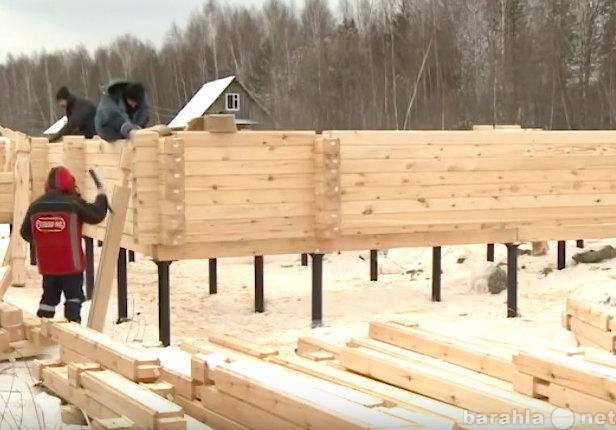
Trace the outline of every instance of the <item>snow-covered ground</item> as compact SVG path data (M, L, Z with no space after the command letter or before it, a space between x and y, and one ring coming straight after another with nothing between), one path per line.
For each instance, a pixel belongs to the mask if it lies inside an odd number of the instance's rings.
M218 294L210 296L208 292L208 261L183 261L171 265L172 342L206 337L210 333L223 333L259 342L276 344L284 348L291 348L299 336L311 334L337 341L366 334L368 321L398 318L417 320L424 327L437 329L448 334L469 335L514 343L545 342L553 337L560 327L560 316L568 296L585 297L597 302L611 294L616 277L616 260L595 264L576 265L570 258L579 251L572 240L567 247L568 264L566 270L556 271L556 243L551 243L549 255L542 257L521 255L519 259L519 318L506 318L506 292L494 295L480 289L487 264L485 245L443 247L442 303L431 302L431 248L389 250L388 258L380 257L381 270L393 274L380 274L378 282L369 282L368 252L348 252L326 256L324 267L324 328L310 329L311 301L311 267L301 267L299 255L265 257L265 281L266 313L254 314L254 273L252 258L220 259L218 265ZM158 340L157 273L154 262L138 255L136 262L129 264L129 316L133 321L116 326L116 296L111 297L106 332L117 340L153 342ZM25 288L11 288L5 299L34 313L41 293L40 280L35 267L29 267L29 282ZM506 261L506 247L496 245L496 263ZM614 241L586 241L587 248L599 248ZM89 306L88 302L84 307L84 320Z
M278 345L283 350L291 351L300 335L314 335L336 342L342 342L353 336L366 336L369 321L395 319L415 320L421 325L450 335L471 336L510 343L546 345L558 336L566 298L571 296L587 298L599 302L612 295L616 276L616 260L595 264L575 265L570 256L579 251L572 240L567 247L567 269L556 271L556 244L552 243L548 255L540 257L521 255L519 259L519 318L506 318L506 291L496 295L485 292L486 245L443 247L442 303L431 302L431 248L389 250L387 258L379 256L381 274L378 282L369 282L368 252L348 252L326 256L324 267L324 328L310 329L311 277L310 267L301 267L299 255L265 257L265 279L266 313L254 314L254 271L252 258L219 259L218 295L208 295L208 261L182 261L171 265L172 342L202 338L211 333L223 333L258 342ZM0 430L19 428L20 419L33 421L21 428L37 428L41 421L49 429L60 428L58 399L41 394L33 387L28 362L0 363ZM106 330L109 335L118 340L153 342L158 341L157 272L153 262L138 254L136 262L129 264L129 315L132 321L117 326L116 296L111 297ZM41 282L35 266L28 266L29 280L26 288L11 288L4 299L32 313L36 311L41 292ZM506 261L506 247L496 245L496 264ZM586 241L587 248L600 248L614 240ZM9 232L0 230L1 246L6 246ZM88 302L84 307L84 320L90 307Z

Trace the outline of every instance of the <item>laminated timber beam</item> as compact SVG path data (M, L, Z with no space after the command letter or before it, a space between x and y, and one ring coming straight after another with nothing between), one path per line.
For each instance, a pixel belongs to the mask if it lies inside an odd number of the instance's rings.
M369 338L435 358L442 359L450 363L494 377L504 381L511 381L514 368L512 361L512 354L502 353L492 350L483 349L463 341L459 341L436 334L431 334L413 327L404 327L398 324L371 322L369 330Z
M348 347L341 350L340 363L344 368L419 394L454 405L473 412L490 414L499 413L510 413L512 409L526 410L549 417L552 412L553 408L537 400L527 398L514 392L497 387L479 383L473 378L444 372L432 368L424 364L414 363L409 363L405 360L361 347L353 348Z
M58 344L63 348L82 356L88 361L98 363L103 367L112 370L133 381L142 382L156 381L160 376L160 360L153 354L135 349L114 340L103 334L74 323L62 322L48 322L44 328L51 340Z
M391 425L395 428L400 425L404 428L423 428L422 421L418 419L412 421L388 412L387 404L383 399L345 387L341 386L266 362L278 356L272 355L261 361L254 357L231 354L225 354L224 349L214 345L191 345L191 350L202 350L192 357L191 376L202 384L195 389L196 396L209 409L220 413L221 409L214 409L225 403L220 399L226 396L240 400L245 403L241 405L242 410L257 409L252 421L247 420L243 421L233 415L241 423L253 428L265 429L257 417L263 416L263 411L274 414L281 419L301 428L330 428L317 423L339 422L345 428L360 426L364 428L374 428ZM241 369L240 373L232 375L222 372L226 368ZM349 416L359 417L370 422L352 421ZM285 423L277 420L276 425L283 429Z

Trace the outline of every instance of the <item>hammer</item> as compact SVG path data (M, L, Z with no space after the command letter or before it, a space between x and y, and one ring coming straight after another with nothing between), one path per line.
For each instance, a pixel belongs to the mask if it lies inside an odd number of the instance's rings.
M91 177L97 188L98 189L103 189L104 187L103 183L99 176L98 175L94 170L95 169L89 169L88 171ZM108 205L109 210L113 215L113 210L109 204Z

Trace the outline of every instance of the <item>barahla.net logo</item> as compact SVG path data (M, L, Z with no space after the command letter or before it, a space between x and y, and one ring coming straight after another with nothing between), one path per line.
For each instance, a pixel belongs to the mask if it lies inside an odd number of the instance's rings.
M575 413L571 410L567 408L557 408L548 416L527 410L513 410L509 413L487 414L474 413L467 411L463 411L463 423L467 425L480 426L485 426L491 428L514 428L510 426L524 426L528 428L535 426L540 427L551 426L557 430L566 430L575 428L574 425L579 426L591 425L606 426L611 426L616 425L616 409L603 413L594 414L586 413Z

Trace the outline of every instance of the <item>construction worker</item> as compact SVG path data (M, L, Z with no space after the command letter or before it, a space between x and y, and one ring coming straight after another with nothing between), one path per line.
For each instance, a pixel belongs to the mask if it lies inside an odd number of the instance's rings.
M132 132L146 127L149 120L149 110L146 97L145 89L141 84L129 82L122 80L117 80L111 82L107 87L106 91L103 95L96 111L95 120L95 126L97 134L103 139L109 142L113 142L117 140L129 138Z
M48 141L55 142L59 140L64 136L71 135L81 135L91 139L96 133L94 120L96 111L96 106L88 100L76 96L71 93L65 85L58 90L56 96L56 100L61 109L65 111L67 121L60 131L53 135Z
M69 170L64 167L55 167L50 170L45 186L45 193L30 205L20 230L23 239L33 244L36 253L38 269L42 277L43 294L36 316L43 318L53 318L63 293L65 300L64 315L67 320L81 323L81 308L85 297L83 291L85 260L82 244L82 223L99 224L105 219L108 208L108 200L101 184L94 203L88 203L81 197L73 176Z

